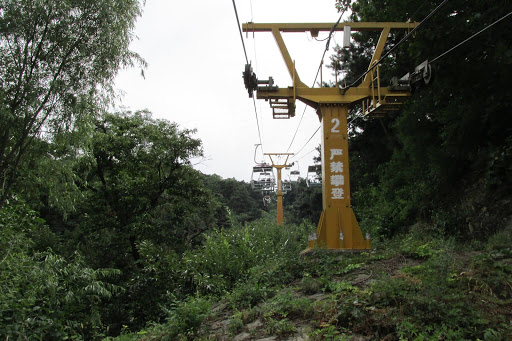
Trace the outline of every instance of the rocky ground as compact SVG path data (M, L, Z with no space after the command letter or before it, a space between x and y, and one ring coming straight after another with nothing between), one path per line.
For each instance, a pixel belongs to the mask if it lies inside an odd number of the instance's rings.
M223 340L244 341L248 340L263 341L281 340L286 341L297 341L319 339L329 339L322 335L315 335L315 330L330 325L327 312L336 299L337 292L326 292L317 278L309 281L298 281L277 293L274 299L284 296L291 307L281 307L281 311L272 307L272 298L253 307L239 311L233 308L226 302L221 302L214 306L209 318L204 323L201 334L202 338L208 340ZM419 264L418 260L410 259L403 257L396 257L391 259L380 260L342 275L331 278L331 287L341 283L348 287L352 286L363 290L383 274L399 277L407 276L402 272L403 268L415 266ZM350 340L370 340L370 338L360 335L351 335ZM293 307L294 302L299 302ZM354 306L359 303L353 302Z

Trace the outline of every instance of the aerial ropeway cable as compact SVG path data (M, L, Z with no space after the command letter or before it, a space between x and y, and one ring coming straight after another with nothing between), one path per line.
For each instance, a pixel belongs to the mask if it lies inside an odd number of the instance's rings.
M250 65L245 45L243 38L243 34L241 29L237 8L235 2L235 0L232 0L233 5L238 29L239 31L242 44L246 62L246 65ZM263 152L262 136L259 122L257 109L256 106L255 100L253 97L253 104L255 115L257 126L258 135L260 144Z
M327 40L325 49L324 50L315 78L313 82L312 87L314 87L323 64L323 60L324 60L326 52L329 50L330 42L331 39L335 31L334 31L337 26L341 20L343 15L345 14L345 10L343 10L340 16L337 21L333 26L330 31L328 37L324 39ZM296 129L291 141L288 147L287 152L290 150L291 146L292 146L304 117L307 107L306 105L302 114ZM293 154L296 155L297 153Z

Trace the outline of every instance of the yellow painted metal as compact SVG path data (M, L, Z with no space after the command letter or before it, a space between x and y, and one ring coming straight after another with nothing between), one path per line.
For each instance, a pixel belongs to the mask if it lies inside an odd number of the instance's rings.
M290 75L293 80L293 87L300 86L298 87L307 86L301 82L300 78L296 71L294 63L292 60L281 34L277 27L273 27L272 30L273 35L280 50Z
M390 29L390 27L385 27L382 31L378 42L371 60L370 63L369 69L373 67L374 67L377 62L381 57L386 42L389 35ZM363 87L368 87L370 82L370 76L371 75L367 74L364 79L360 86Z
M348 104L322 104L316 109L322 121L322 187L323 209L321 217L317 227L316 237L308 242L308 248L320 247L330 249L369 249L371 245L370 239L364 239L351 205L349 173L348 135L347 122Z
M359 86L346 89L334 88L310 88L301 81L280 32L310 32L314 35L321 31L331 31L334 23L248 23L243 25L244 32L272 32L292 79L292 86L287 88L257 90L257 98L266 100L281 99L297 99L316 109L322 124L322 183L323 209L316 233L308 242L308 249L319 247L335 250L362 250L371 248L371 240L363 236L350 202L347 115L349 106L354 103L368 101L367 108L372 106L372 110L367 110L368 113L373 112L376 117L396 108L402 102L401 98L411 95L406 91L394 91L380 86L380 79L377 70L372 69L381 57L389 32L394 29L407 30L415 28L419 24L414 22L397 23L389 22L347 22L336 25L334 31L342 31L345 26L350 26L352 31L381 31L380 37L368 68L369 72ZM279 165L280 169L273 165L278 169L278 224L282 224L282 193L282 185L279 193L280 171L285 165ZM281 211L279 211L279 203L281 203ZM382 110L376 110L379 105Z
M276 221L278 226L282 226L284 222L283 201L283 192L282 173L282 169L288 167L293 166L288 164L287 163L289 156L294 155L293 153L265 153L263 154L269 156L273 166L277 171L277 193L276 191L277 199L277 217ZM287 156L283 164L278 164L274 162L272 156Z
M309 32L330 31L334 25L334 23L254 23L250 22L242 25L243 32L270 32L275 28L282 32ZM379 31L385 28L405 30L403 29L409 30L415 28L420 23L414 22L341 22L336 25L335 31L343 31L345 26L350 26L352 31Z
M333 104L338 103L342 103L349 104L360 101L366 98L371 97L372 93L371 87L356 87L350 88L345 91L338 88L320 88L298 87L294 90L291 86L290 88L280 88L274 91L264 90L258 90L256 95L258 99L283 99L292 98L295 93L296 98L316 109L319 103L329 103ZM396 94L409 94L404 92L393 92L386 88L380 88L381 95Z

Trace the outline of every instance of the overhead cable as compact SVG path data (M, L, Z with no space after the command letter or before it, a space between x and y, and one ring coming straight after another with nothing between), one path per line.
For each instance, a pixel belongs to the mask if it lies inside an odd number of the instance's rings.
M256 103L254 97L253 98L253 104L256 118L258 133L260 143L262 151L263 154L263 147L261 135L260 125L258 120L258 116L256 108Z
M314 149L302 156L298 159L295 161L297 162L301 160L312 153L318 149L316 148Z
M337 21L332 27L327 38L323 40L327 39L326 47L325 48L322 56L321 61L313 82L312 87L314 87L320 71L322 67L326 52L329 50L330 41L333 35L335 29L341 20L345 12L345 10L344 10ZM307 105L306 105L300 119L293 137L289 146L286 152L288 152L290 149L295 139L307 108Z
M260 140L260 145L262 140L261 136L263 135L263 115L260 115L260 120L257 119L258 127L258 132ZM258 68L257 55L255 37L253 34L253 48L254 54L255 68L257 74L258 72ZM252 0L250 1L251 21L252 22L254 22ZM263 146L262 147L262 152L264 158ZM261 131L260 129L260 125L259 121L261 121ZM259 107L261 112L261 104ZM255 103L254 106L256 107ZM254 102L254 97L253 100Z
M405 41L417 30L431 17L444 5L449 1L445 0L439 5L428 15L415 27L403 38L395 45L389 50L375 63L365 72L352 83L346 87L344 88L348 88L353 86L360 80L370 72L381 63L381 61L385 58L395 49L399 46Z
M294 157L296 157L306 146L312 139L320 129L321 128L321 124L315 131L312 135L308 140L298 152L294 154Z
M428 0L424 0L424 1L417 9L412 15L408 16L408 19L412 19L417 12L425 5Z
M463 41L454 46L430 61L430 64L434 62L445 55L454 50L465 43L483 32L496 24L500 22L509 16L512 15L512 12L509 12L509 13L492 23Z
M236 5L234 0L232 0L233 5L237 22L237 24L239 31L243 48L246 61L247 65L249 62L243 37L237 10ZM255 115L257 126L259 139L262 151L263 153L263 147L261 135L260 125L259 123L257 110L255 100L253 96L253 103Z
M232 1L234 8L235 14L240 35L243 48L246 61L247 64L249 64L249 62L247 54L242 32L239 19L235 2L235 0L232 0Z

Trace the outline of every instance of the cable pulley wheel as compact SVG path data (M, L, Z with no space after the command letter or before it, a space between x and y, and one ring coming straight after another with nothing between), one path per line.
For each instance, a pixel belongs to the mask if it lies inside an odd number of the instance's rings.
M245 64L245 69L243 73L243 76L245 87L248 91L249 97L252 98L253 96L253 92L257 90L258 81L256 76L252 69L251 64Z
M432 69L430 64L428 62L423 70L422 74L423 80L425 84L429 84L432 78Z

